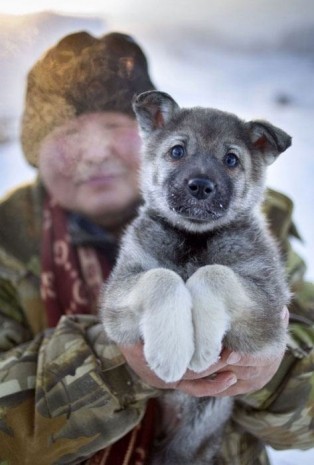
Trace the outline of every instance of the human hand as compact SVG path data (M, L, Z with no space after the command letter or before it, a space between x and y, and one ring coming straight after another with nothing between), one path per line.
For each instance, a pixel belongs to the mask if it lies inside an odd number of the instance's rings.
M242 355L235 352L224 350L221 357L221 362L225 361L226 365L217 371L228 371L236 376L237 382L222 392L217 394L217 397L228 396L233 396L253 392L263 388L272 378L278 370L285 352L284 350L271 356L272 357L258 354L250 355ZM288 327L289 321L289 312L286 306L282 311L281 316L285 326Z
M192 396L198 397L217 396L215 397L232 396L249 393L260 389L267 384L274 375L278 369L284 354L284 352L275 355L271 358L259 355L243 355L224 349L218 362L214 364L201 373L197 373L187 370L182 379L174 383L166 383L159 378L148 366L144 356L142 342L131 346L120 346L120 349L129 365L137 374L142 380L151 386L160 389L177 389ZM282 310L282 318L287 326L289 321L289 313L286 307Z
M223 372L215 373L220 369L227 365L224 362L220 361L213 365L203 372L197 373L187 370L182 379L173 383L167 383L159 378L149 367L145 358L142 342L132 345L118 346L124 356L128 364L139 377L146 383L152 387L159 389L177 389L190 395L195 397L214 396L225 390L237 381L235 373L229 372Z

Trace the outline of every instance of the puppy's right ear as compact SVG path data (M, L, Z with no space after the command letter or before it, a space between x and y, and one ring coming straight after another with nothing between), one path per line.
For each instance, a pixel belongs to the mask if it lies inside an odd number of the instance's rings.
M250 131L250 137L254 147L263 157L267 165L272 164L280 154L290 147L292 138L283 130L273 125L267 121L259 120L255 120L247 123Z
M170 95L166 93L158 91L148 91L138 95L133 99L132 106L137 118L140 127L144 135L147 135L157 129L163 128L176 112L179 108L178 104L174 101Z

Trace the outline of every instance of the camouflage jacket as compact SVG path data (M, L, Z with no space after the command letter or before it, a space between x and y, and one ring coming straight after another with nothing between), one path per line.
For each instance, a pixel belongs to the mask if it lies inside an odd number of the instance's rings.
M39 252L41 232L42 193L38 182L20 188L9 195L0 203L0 459L0 465L30 465L75 464L81 463L95 452L115 442L138 424L144 413L147 399L157 395L156 391L139 380L126 364L118 349L107 340L97 319L92 316L64 316L55 329L47 329L45 314L39 293ZM286 252L288 273L295 296L292 306L291 344L277 374L265 388L253 394L238 398L232 419L229 423L224 438L219 465L264 465L268 463L264 443L279 449L313 447L314 443L314 357L313 353L314 335L314 286L303 281L304 264L290 247L288 239L297 233L291 221L292 204L285 196L269 191L265 207L272 228Z

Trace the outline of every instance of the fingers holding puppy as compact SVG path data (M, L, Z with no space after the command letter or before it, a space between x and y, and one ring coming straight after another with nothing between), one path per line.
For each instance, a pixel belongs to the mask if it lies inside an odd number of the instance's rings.
M167 383L160 379L149 367L144 355L142 342L137 344L128 346L120 346L120 349L129 365L138 376L147 384L158 389L177 389L190 395L197 397L215 396L219 397L226 396L233 396L253 392L262 388L270 381L277 371L284 355L284 351L279 353L275 353L271 356L258 354L241 354L224 349L221 354L220 359L206 370L200 373L196 373L188 369L180 381L173 383ZM286 307L282 311L282 318L284 325L288 326L289 318L289 313Z
M273 377L276 373L282 361L285 351L283 350L270 356L271 355L251 354L241 354L224 350L221 357L221 363L226 362L225 366L219 369L220 372L230 372L234 374L237 380L234 384L222 392L217 394L217 396L232 396L251 393L263 388ZM289 311L285 306L281 315L284 324L287 328L289 321Z
M201 373L195 373L189 370L185 374L181 380L173 383L167 383L160 379L149 367L145 358L142 343L136 343L138 344L123 346L119 347L126 361L131 368L142 380L153 388L162 389L177 389L192 396L199 397L215 396L225 390L237 381L235 374L231 372L219 372L219 370L226 366L225 362L219 361L210 367L205 371Z

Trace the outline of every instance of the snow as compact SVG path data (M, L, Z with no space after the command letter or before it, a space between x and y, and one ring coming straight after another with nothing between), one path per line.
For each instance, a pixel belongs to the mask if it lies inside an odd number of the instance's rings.
M308 265L307 278L314 280L314 217L313 210L314 160L312 145L314 113L314 6L312 0L217 0L172 1L116 0L80 2L57 2L58 10L69 14L61 16L45 13L20 17L1 16L1 11L8 12L10 3L2 10L0 1L0 38L3 45L0 54L1 67L0 104L0 139L10 138L7 142L0 144L0 195L18 183L33 178L36 172L24 161L17 137L19 122L23 104L25 77L30 66L47 47L70 31L85 29L97 35L114 29L133 34L143 47L149 57L151 73L156 87L169 93L183 106L211 106L233 112L246 119L263 118L282 128L293 136L293 146L269 168L268 185L289 195L295 203L294 216L304 243L294 242L295 249L306 259ZM314 464L314 452L286 451L279 452L270 450L273 465ZM52 8L55 3L41 0L38 4Z

